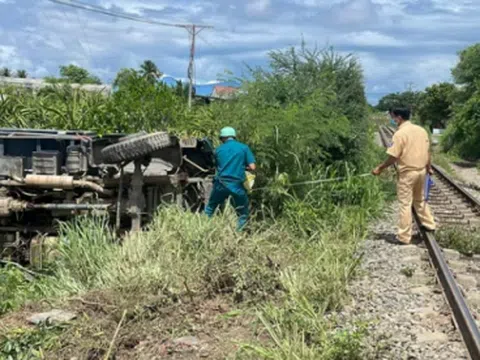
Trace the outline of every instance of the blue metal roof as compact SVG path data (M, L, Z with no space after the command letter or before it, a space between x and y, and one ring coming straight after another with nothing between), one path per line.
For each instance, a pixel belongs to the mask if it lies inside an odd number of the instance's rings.
M219 82L208 84L204 84L194 85L195 89L195 94L198 96L210 97L212 94L215 86L222 86L239 88L241 84L237 82L233 81L219 81ZM174 77L166 76L161 79L161 81L170 86L176 86L177 81Z

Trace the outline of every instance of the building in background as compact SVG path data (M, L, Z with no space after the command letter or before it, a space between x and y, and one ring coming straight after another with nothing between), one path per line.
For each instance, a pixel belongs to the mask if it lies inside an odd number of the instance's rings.
M212 91L211 98L214 99L219 99L226 100L233 99L237 94L239 89L234 87L217 85L218 86L214 86L213 93Z
M233 98L240 93L240 89L241 85L239 82L231 81L220 81L204 84L194 84L194 95L197 99L205 101L207 103L213 100L229 100ZM168 75L164 75L161 79L162 82L169 86L174 87L176 86L178 80Z
M0 77L0 87L15 87L29 89L35 92L41 89L55 85L42 79L23 78L5 77ZM96 92L101 93L108 96L112 93L112 85L76 84L69 84L73 88L79 88L86 91L91 92Z

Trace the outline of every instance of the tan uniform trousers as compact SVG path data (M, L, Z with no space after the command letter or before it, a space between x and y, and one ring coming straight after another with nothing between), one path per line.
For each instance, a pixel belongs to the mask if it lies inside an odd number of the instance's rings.
M435 230L435 221L428 205L424 199L424 188L426 176L426 169L422 170L410 170L404 171L399 174L397 185L397 194L400 206L400 216L398 224L398 240L404 243L410 243L412 235L412 204L415 209L421 222L424 227L430 230Z

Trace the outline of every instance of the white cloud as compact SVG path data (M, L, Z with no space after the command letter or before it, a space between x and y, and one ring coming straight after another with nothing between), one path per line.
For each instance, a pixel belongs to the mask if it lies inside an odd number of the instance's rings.
M340 3L344 2L344 0L292 0L291 2L294 4L309 7L318 7L329 6Z
M343 34L334 39L335 43L340 42L344 44L348 44L360 46L380 46L393 47L406 46L409 44L404 40L398 39L391 36L387 35L374 31L365 31L361 32L356 32Z
M451 70L455 65L457 59L455 55L434 55L424 54L415 58L410 58L407 56L389 59L388 63L379 59L373 53L359 53L358 57L364 69L365 75L370 85L367 88L367 92L382 93L401 91L405 90L406 84L412 82L416 90L420 90L435 83L451 80Z
M261 14L265 12L270 8L271 2L270 0L249 0L247 3L246 7L247 11L250 15L254 15Z
M106 8L110 8L113 6L118 7L122 9L126 12L132 14L139 15L143 15L144 10L151 10L160 11L165 9L169 5L169 1L153 0L137 0L133 1L125 0L117 0L113 1L109 0L101 0L99 5Z
M348 25L357 24L367 25L368 23L376 20L377 14L374 3L371 2L371 0L351 0L345 3L341 3L333 8L334 10L332 13L333 19L336 23Z
M437 82L447 81L451 81L451 69L456 65L457 58L454 53L453 55L433 56L425 56L416 61L411 67L412 74L414 78L417 77L421 80L420 89Z
M433 3L436 9L448 11L450 11L454 13L460 13L471 9L475 9L474 2L471 0L432 0Z
M14 46L6 45L0 45L0 67L7 67L14 70L19 69L23 69L32 67L32 63L30 60L23 57L19 55L17 50Z
M197 40L196 77L206 83L228 68L240 76L244 62L253 65L265 65L267 51L299 44L302 35L308 45L332 45L347 53L353 51L361 60L367 82L367 91L376 92L403 90L405 82L416 81L418 89L432 82L450 78L450 68L455 64L457 51L478 40L475 35L480 31L480 2L468 0L278 0L89 0L90 3L168 22L187 22L212 23L216 29L203 31ZM29 73L39 76L58 72L58 65L74 62L95 72L105 80L111 79L121 67L136 67L145 59L152 59L165 72L177 77L185 77L190 43L186 30L144 24L56 5L45 0L32 2L25 0L17 0L13 7L8 0L0 0L1 7L0 16L0 65L16 68L26 67Z
M0 61L3 63L11 59L16 52L15 48L12 46L0 45Z

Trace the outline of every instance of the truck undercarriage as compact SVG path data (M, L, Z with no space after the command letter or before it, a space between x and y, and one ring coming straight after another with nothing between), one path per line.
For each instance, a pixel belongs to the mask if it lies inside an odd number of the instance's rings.
M150 134L142 133L126 136L119 134L100 136L93 132L75 131L0 129L0 257L8 257L21 261L31 258L30 246L33 241L58 235L58 221L66 221L78 215L85 214L93 211L108 214L111 224L120 232L137 231L152 218L160 205L167 203L173 203L196 210L201 210L209 196L214 170L213 148L207 139L181 139L163 132Z

